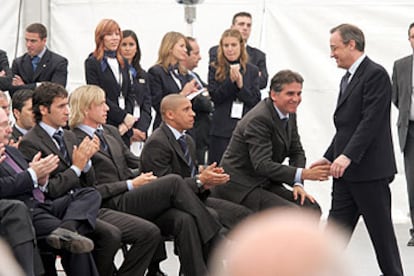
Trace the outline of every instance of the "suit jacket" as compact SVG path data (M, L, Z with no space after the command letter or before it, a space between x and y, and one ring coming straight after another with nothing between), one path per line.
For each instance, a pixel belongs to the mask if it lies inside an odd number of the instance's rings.
M10 146L6 146L6 151L10 156L24 171L20 173L16 174L15 170L11 167L5 162L0 163L0 199L16 199L20 200L24 202L29 206L34 206L35 202L33 198L32 192L33 188L33 181L31 177L29 172L27 171L28 165L22 154L15 148Z
M137 73L137 75L133 81L132 87L135 103L140 109L140 116L139 120L135 123L134 127L146 133L152 121L151 108L151 94L149 86L149 81L148 72L142 71Z
M103 72L101 68L101 61L98 61L92 54L85 60L85 73L86 83L96 85L102 88L105 92L106 98L106 102L110 108L108 112L108 123L117 126L122 123L127 113L133 114L134 98L127 62L125 60L125 68L120 68L120 72L122 75L122 87L117 81L109 65L107 66ZM125 109L119 108L118 99L121 92L125 100Z
M162 98L169 94L178 93L182 90L177 84L168 71L165 71L161 65L157 64L148 69L151 97L152 105L156 112L156 117L154 121L154 129L159 126L161 122L160 105Z
M10 68L8 58L6 52L2 50L0 50L0 71L3 71L4 69L5 75L6 76L0 77L0 90L4 91L8 91L11 87L12 80L13 74Z
M230 79L228 75L223 82L218 82L215 78L216 68L210 65L208 74L209 80L208 90L214 103L214 107L215 109L213 113L212 124L210 133L213 135L227 138L231 137L233 131L239 119L231 118L231 111L233 103L236 99L244 103L243 115L247 113L252 108L260 101L261 97L259 86L258 71L257 67L248 63L246 66L246 71L242 72L243 76L243 86L240 90Z
M226 172L230 175L230 182L226 184L215 187L211 194L239 203L255 188L284 183L291 185L294 184L296 169L305 167L306 160L304 152L297 129L296 118L296 114L290 114L286 130L269 97L258 104L244 117L239 122L234 132L228 147L221 161L221 165ZM282 162L289 157L289 165L282 165Z
M334 113L334 122L336 129L336 133L333 138L331 143L324 155L328 160L333 161L337 157L342 154L350 158L352 162L343 175L343 180L354 181L369 181L377 179L392 178L396 172L396 167L391 133L390 124L390 110L392 89L390 79L385 69L380 65L375 63L366 57L362 62L352 77L345 92L345 95L339 98L337 107Z
M91 159L94 168L99 168L99 174L95 174L96 180L93 184L100 193L102 197L102 205L105 207L110 207L117 206L119 201L119 196L128 190L126 180L130 179L134 176L131 170L139 168L139 158L133 154L123 142L116 127L108 125L104 125L104 138L108 145L108 153L101 150L99 150ZM72 131L78 138L78 140L81 140L88 135L77 127Z
M249 59L248 62L258 67L259 71L261 74L259 78L259 88L262 89L266 88L268 80L268 75L266 63L266 57L264 53L258 49L247 45L246 50L248 54ZM218 46L213 46L209 51L209 64L211 64L217 60L217 52Z
M17 129L15 125L14 125L12 129L12 131L11 138L14 139L12 140L16 142L20 139L19 138L23 136L23 133L19 132L21 131Z
M36 83L39 82L48 81L61 84L62 86L66 86L67 80L67 69L68 63L67 59L47 49L44 54L39 63L35 71L33 72L31 60L30 56L26 53L22 56L15 59L12 64L12 71L14 75L19 75L24 81L25 85L19 86L14 86L10 89L11 95L16 91L20 89L36 89Z
M408 129L410 118L410 110L412 103L412 89L413 85L412 81L413 71L413 55L410 55L395 61L393 68L392 81L392 100L394 104L399 110L397 125L398 128L399 140L401 151L405 151L404 150L406 143Z
M144 172L152 171L156 176L160 177L171 173L181 175L192 190L203 198L207 197L210 191L201 191L197 186L195 178L191 177L191 168L187 162L183 152L179 143L170 129L165 123L161 123L160 127L155 130L147 140L141 153L141 170ZM194 163L196 159L195 143L191 137L192 136L186 135L186 139L188 147L192 159Z
M94 182L94 174L91 170L86 173L82 173L80 179L70 167L72 164L67 162L50 136L42 127L36 124L23 138L19 145L19 149L27 159L25 160L31 160L36 153L40 151L42 156L45 157L50 154L54 154L59 156L60 161L57 168L50 174L46 196L52 198L57 198L67 193L73 189L82 187L84 182ZM78 144L78 140L72 132L64 130L64 140L70 160L72 161L73 147Z

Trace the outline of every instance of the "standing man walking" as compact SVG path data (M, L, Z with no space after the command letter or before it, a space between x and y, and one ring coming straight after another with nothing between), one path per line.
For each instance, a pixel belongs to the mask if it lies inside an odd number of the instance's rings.
M403 152L404 158L404 163L408 194L411 221L412 225L410 231L410 235L411 237L406 246L414 246L414 166L414 108L412 99L414 90L413 81L413 54L412 54L395 61L393 69L392 82L392 101L399 110L399 115L397 124L401 151ZM408 39L414 51L414 23L411 23L408 30Z
M388 74L382 66L369 59L364 52L365 44L364 34L358 27L348 24L342 24L331 29L330 43L331 57L335 59L338 67L347 70L341 82L340 93L336 109L334 113L334 121L336 133L322 159L312 165L331 164L331 172L333 180L332 204L328 219L336 222L343 226L345 230L349 232L349 238L354 230L360 215L362 215L373 244L379 266L383 274L389 276L402 276L403 272L398 248L391 217L391 195L389 184L394 178L396 169L390 124L390 113L392 88Z

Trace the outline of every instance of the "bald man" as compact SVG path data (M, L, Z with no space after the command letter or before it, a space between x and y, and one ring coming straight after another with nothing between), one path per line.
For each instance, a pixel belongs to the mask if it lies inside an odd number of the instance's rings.
M343 258L340 253L343 245L339 229L330 228L325 231L320 227L318 218L314 214L293 209L270 209L252 216L239 225L229 236L231 242L221 244L213 259L212 266L212 275L221 276L268 276L281 275L286 276L345 275Z
M141 154L141 169L145 172L152 172L159 177L171 174L177 174L183 177L188 186L202 199L206 206L212 208L218 215L219 221L227 228L232 228L240 221L252 213L247 207L222 199L214 198L210 197L210 188L227 183L230 179L230 176L214 163L199 171L196 162L196 153L194 140L185 132L193 127L195 114L192 108L192 103L184 96L177 94L170 94L162 99L160 107L163 121L159 128L154 131L145 144Z

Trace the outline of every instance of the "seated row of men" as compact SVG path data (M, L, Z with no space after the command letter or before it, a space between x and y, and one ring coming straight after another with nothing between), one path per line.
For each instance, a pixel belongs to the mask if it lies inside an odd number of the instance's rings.
M16 117L15 134L30 125L21 122L34 117L35 121L28 132L14 144L18 149L9 145L9 137L12 132L6 112L0 108L0 142L5 145L5 158L0 165L0 197L4 200L21 199L29 208L40 251L52 251L62 257L62 264L67 275L114 275L113 259L121 244L131 245L122 264L117 271L117 275L143 275L148 268L148 275L163 275L157 264L166 258L162 236L173 236L181 267L179 272L183 275L208 275L207 261L212 249L225 232L253 212L271 207L305 205L320 214L320 207L313 198L305 192L301 184L305 179L324 180L328 178L330 166L320 166L310 169L298 169L305 166L304 154L297 132L294 114L289 117L288 127L274 137L268 137L271 144L273 138L284 143L294 141L296 151L292 155L284 149L275 160L269 152L254 153L258 162L268 159L280 165L285 157L291 156L292 166L275 167L271 163L267 170L244 172L251 175L243 181L237 181L237 172L229 175L215 163L199 170L195 161L194 141L184 132L192 128L194 121L190 100L177 94L168 95L162 101L161 108L163 123L148 139L141 154L141 160L128 150L116 128L105 124L108 110L104 91L97 86L89 85L82 86L69 94L60 84L43 83L32 92L25 90L14 93L12 101L13 113ZM290 71L281 71L272 80L270 96L258 106L276 112L280 96L292 82L301 86L303 81L298 74ZM26 256L18 259L28 275L34 275L33 265L26 262L33 259ZM33 230L29 239L19 239L19 244L10 242L14 249L23 242L34 245ZM54 270L54 260L43 259L46 271ZM231 145L238 142L234 136L224 159L232 155ZM278 128L283 126L280 119L270 117ZM291 184L293 189L285 189L281 183ZM248 166L235 154L241 166ZM30 114L24 120L24 114ZM67 130L68 121L71 130Z

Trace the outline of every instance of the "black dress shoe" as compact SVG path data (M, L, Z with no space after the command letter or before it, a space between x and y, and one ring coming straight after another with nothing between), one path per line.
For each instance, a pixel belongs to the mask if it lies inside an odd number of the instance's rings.
M408 240L407 246L414 246L414 237L413 235L409 241Z
M77 233L64 228L59 227L46 237L47 243L52 247L56 249L64 249L72 253L78 254L83 253L87 253L93 250L94 244L92 240Z
M167 274L160 270L160 268L156 269L158 270L152 270L148 269L148 272L147 270L146 276L168 276Z

